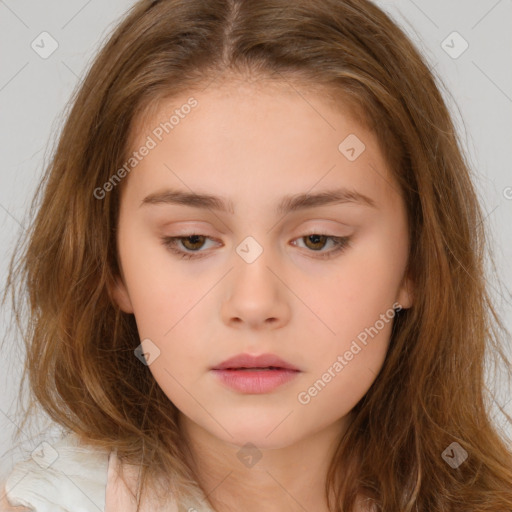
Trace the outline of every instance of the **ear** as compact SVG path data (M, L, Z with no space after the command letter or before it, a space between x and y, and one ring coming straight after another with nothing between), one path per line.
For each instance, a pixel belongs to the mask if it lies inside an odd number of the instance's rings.
M123 280L120 276L116 276L114 285L109 288L109 292L112 299L124 313L132 313L134 312L127 288Z
M398 294L397 302L401 305L403 309L407 309L412 307L414 299L414 289L413 282L411 278L406 276L403 280Z

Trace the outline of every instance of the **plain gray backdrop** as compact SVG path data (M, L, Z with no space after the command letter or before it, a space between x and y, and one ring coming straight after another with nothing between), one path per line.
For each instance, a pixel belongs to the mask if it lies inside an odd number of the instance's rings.
M512 262L512 58L512 0L400 0L386 1L378 0L377 4L389 13L408 33L447 87L443 94L452 112L470 163L475 171L475 182L482 200L499 271L499 282L492 282L492 290L508 329L512 329L511 312ZM4 288L8 261L17 238L27 220L27 210L43 169L43 156L48 157L51 145L61 129L63 109L94 55L117 21L134 2L126 0L67 0L38 2L33 0L0 0L0 110L0 139L2 143L0 202L0 223L1 227L0 258L2 284ZM24 431L22 448L12 449L11 437L17 428L15 401L23 356L21 349L14 349L0 359L0 482L16 461L26 456L42 441L58 436L58 429L41 415L42 436L36 440ZM8 326L14 322L7 306L2 312L2 334L6 336ZM51 51L51 40L42 32L47 32L59 45L51 55L42 57L41 38L46 38L45 51ZM19 345L20 341L9 331L7 346ZM503 387L502 406L510 400L509 392ZM496 421L503 425L503 418L497 413ZM510 415L512 401L507 406Z

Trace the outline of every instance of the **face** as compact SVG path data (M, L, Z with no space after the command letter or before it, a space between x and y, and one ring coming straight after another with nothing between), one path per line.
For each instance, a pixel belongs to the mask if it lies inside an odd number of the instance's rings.
M149 370L187 423L235 446L251 442L261 448L283 447L341 423L374 382L386 356L393 319L393 306L411 307L411 285L404 277L408 251L407 220L402 198L372 133L359 124L340 104L337 109L321 95L292 87L230 83L218 89L212 86L201 92L173 98L134 132L133 148L142 158L124 179L117 237L121 274L112 296L123 311L134 314L144 352L148 353ZM240 353L255 355L274 354L299 370L292 373L270 369L256 377L257 370L238 370L240 390L230 386L212 368ZM282 376L290 377L275 388L256 389L257 381L265 385ZM219 198L193 198L190 194Z

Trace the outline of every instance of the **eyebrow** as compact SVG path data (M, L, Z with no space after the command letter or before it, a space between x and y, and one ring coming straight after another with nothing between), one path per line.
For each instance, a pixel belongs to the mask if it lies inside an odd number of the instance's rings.
M378 208L376 202L369 197L353 189L341 188L331 190L327 190L312 194L310 193L301 193L293 195L284 196L276 208L275 213L280 215L320 206L351 203L374 208ZM182 205L195 208L214 210L234 214L234 206L232 201L222 197L206 194L201 194L177 190L168 189L163 191L150 194L142 200L140 206L170 204Z

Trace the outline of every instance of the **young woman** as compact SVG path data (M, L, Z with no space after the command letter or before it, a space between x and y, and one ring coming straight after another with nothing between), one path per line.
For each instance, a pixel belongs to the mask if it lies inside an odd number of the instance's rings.
M25 251L12 262L10 278L20 323L23 294L27 290L30 315L25 326L26 369L34 399L69 435L56 443L47 443L13 469L5 488L9 505L41 510L123 510L385 512L512 511L512 453L492 422L483 367L489 351L511 368L501 346L504 330L490 298L484 270L485 226L472 179L448 111L430 71L414 45L384 12L367 0L265 1L223 0L137 1L101 50L76 95L44 183Z

